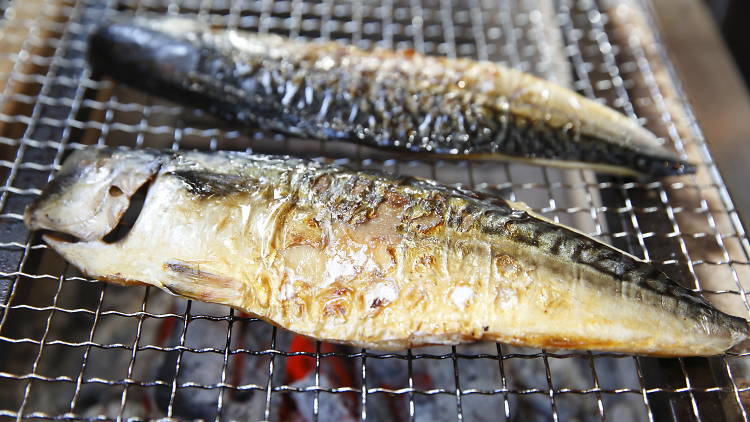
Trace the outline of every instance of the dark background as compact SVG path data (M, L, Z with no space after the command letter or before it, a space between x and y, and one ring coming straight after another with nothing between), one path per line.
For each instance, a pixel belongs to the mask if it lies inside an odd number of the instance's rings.
M746 84L750 86L750 0L705 0L709 7L721 31L723 37L731 51L734 58L744 78Z

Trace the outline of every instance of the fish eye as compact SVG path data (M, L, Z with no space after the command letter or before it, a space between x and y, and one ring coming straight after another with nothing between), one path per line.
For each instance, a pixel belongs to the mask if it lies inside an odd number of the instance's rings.
M122 189L119 187L115 185L111 185L109 189L109 195L116 197L120 196L124 193Z

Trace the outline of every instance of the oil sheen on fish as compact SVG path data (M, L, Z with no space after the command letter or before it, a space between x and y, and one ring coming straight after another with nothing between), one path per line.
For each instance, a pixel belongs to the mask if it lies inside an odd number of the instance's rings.
M620 113L550 82L489 62L420 55L411 50L395 51L378 48L368 51L332 42L309 42L232 30L213 30L194 20L172 18L156 20L139 19L102 26L92 35L89 56L97 70L143 90L207 110L229 121L307 138L346 141L384 148L439 155L443 157L495 160L508 159L566 167L582 167L618 174L657 177L694 172L694 167L661 146L655 135Z
M451 344L484 340L539 347L593 349L656 355L710 355L720 353L748 337L747 321L720 312L693 291L683 288L641 260L534 214L523 205L426 180L359 171L297 158L239 153L161 152L153 150L89 149L73 153L43 193L24 213L27 227L49 231L43 237L63 257L90 276L114 283L152 285L185 297L232 306L287 329L318 339L380 349L396 349L429 344ZM130 196L142 185L149 186L144 205L130 231L120 240L107 239L128 206Z

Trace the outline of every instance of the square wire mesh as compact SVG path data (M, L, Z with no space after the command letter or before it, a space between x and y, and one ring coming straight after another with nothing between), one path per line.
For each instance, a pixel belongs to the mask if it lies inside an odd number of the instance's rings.
M637 0L474 0L453 3L447 0L321 1L228 0L21 0L0 2L3 13L0 109L0 228L0 419L141 420L158 418L235 420L630 420L748 420L750 357L740 351L710 358L656 359L592 352L556 352L491 344L423 348L388 354L310 341L225 307L177 299L151 288L108 285L84 278L24 228L21 215L25 205L37 195L68 152L88 144L126 145L136 147L226 149L331 157L356 168L375 168L497 190L557 221L569 224L652 262L729 313L748 317L749 243L654 31L647 9ZM87 35L97 23L132 15L192 15L216 25L307 38L333 39L366 47L414 48L425 53L493 60L558 81L638 119L699 168L696 175L645 183L594 175L589 172L531 167L515 164L417 160L357 146L301 140L228 126L198 111L183 108L91 74L85 59Z

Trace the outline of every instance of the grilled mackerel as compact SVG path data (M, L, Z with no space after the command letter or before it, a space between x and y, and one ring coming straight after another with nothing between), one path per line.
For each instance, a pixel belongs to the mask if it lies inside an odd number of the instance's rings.
M229 121L307 138L348 141L377 147L416 152L428 152L448 157L496 160L509 159L566 167L582 167L618 174L657 177L694 172L694 168L660 146L655 135L619 113L557 85L491 62L424 56L408 50L398 52L379 48L367 51L331 42L305 42L269 35L211 29L194 20L174 18L157 20L134 20L100 27L91 37L90 58L98 70L145 91L202 108Z
M680 286L648 264L582 234L533 214L523 205L444 186L432 181L367 172L288 157L252 155L235 152L205 153L91 148L73 153L37 201L27 208L24 218L29 229L46 229L45 240L62 256L90 276L113 283L151 285L185 297L232 306L294 332L323 340L382 349L488 340L528 346L604 350L654 355L710 355L720 353L748 337L747 321L720 312L695 293ZM130 231L120 240L108 238L126 211L131 197L141 186L149 186L143 207Z

